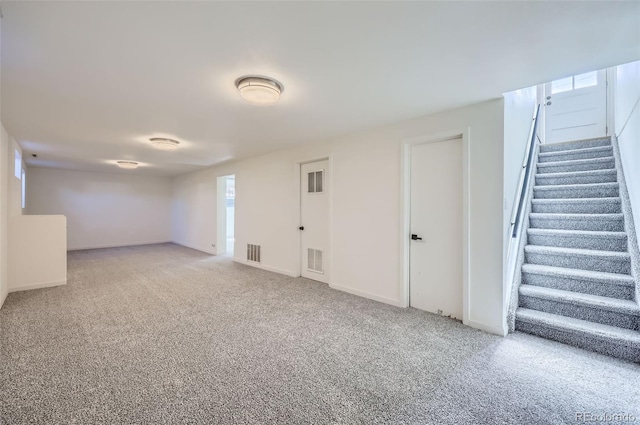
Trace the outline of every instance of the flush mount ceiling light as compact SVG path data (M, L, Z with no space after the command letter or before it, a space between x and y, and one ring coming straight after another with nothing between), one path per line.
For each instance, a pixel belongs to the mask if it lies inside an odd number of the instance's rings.
M119 167L125 169L133 169L137 168L139 164L137 162L131 161L118 161L116 162L118 166Z
M151 138L150 141L152 145L155 149L161 150L172 151L177 149L179 145L179 142L175 140L166 138Z
M248 77L242 77L236 81L236 86L241 96L250 103L265 105L272 104L278 101L283 88L281 84L269 78L246 76Z

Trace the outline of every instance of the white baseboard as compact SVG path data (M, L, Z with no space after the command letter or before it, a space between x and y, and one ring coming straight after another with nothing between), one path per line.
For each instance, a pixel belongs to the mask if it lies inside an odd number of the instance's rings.
M65 280L49 282L45 282L25 285L12 287L9 287L9 293L29 290L45 288L59 286L68 284L66 278Z
M115 244L95 245L79 247L68 248L67 251L89 250L92 249L114 248L123 247L135 246L150 245L168 243L173 242L169 240L163 240L161 241L151 241L131 243L119 244Z
M4 302L5 302L8 295L8 292L6 293L5 294L1 296L0 303L0 310L4 304Z
M217 251L215 248L209 249L205 249L188 244L178 242L174 241L170 241L170 243L171 243L182 246L188 248L203 252L207 254L213 255L217 255Z
M404 307L402 301L400 300L377 295L369 292L340 285L334 284L329 284L329 287L338 290L369 299L399 307Z
M269 266L259 263L247 261L240 260L233 257L233 261L237 263L249 266L276 273L285 275L291 277L299 277L300 275L290 271Z
M468 322L464 324L470 327L484 331L493 334L501 336L506 336L506 331L502 327L498 327L492 326L477 322L472 321L468 321Z

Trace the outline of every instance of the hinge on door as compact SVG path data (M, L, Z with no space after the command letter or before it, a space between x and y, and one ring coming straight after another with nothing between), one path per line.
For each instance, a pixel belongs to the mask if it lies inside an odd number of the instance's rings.
M605 129L605 135L608 135L608 126L606 126Z

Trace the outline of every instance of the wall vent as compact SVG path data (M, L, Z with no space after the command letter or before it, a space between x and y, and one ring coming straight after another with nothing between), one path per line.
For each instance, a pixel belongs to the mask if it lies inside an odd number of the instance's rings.
M261 246L259 245L251 244L247 244L247 261L257 262L260 263L261 261Z
M319 273L323 273L323 251L316 249L308 248L308 257L307 266L308 270Z

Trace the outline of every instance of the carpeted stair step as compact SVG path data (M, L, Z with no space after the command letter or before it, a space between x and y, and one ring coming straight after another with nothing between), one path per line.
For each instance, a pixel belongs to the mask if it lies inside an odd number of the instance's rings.
M604 146L611 146L611 139L608 137L604 138L587 140L581 140L561 143L549 144L544 144L540 146L540 152L544 153L562 151L585 148L599 147Z
M602 183L617 182L617 171L614 169L607 169L603 170L597 170L555 173L535 174L536 185L542 186L549 185L568 185L581 184Z
M527 230L528 238L528 243L532 245L551 246L569 248L573 248L623 252L627 251L627 236L625 232L588 231L557 229L530 228Z
M628 300L623 300L544 287L527 285L521 285L519 289L520 299L520 306L525 308L598 323L634 330L638 330L638 322L640 318L640 309L634 301Z
M569 230L599 231L616 232L620 232L624 231L624 218L623 214L559 214L537 213L531 213L529 216L531 228L560 229Z
M549 266L533 264L524 264L522 267L522 283L528 285L532 285L601 296L626 300L634 300L635 294L635 283L632 276L624 274L609 273Z
M627 252L622 252L604 251L554 247L531 245L525 246L525 259L526 263L585 270L599 271L603 272L625 274L630 274L631 269L630 256Z
M554 213L577 214L603 214L622 213L621 206L621 199L618 197L610 197L606 198L592 198L558 199L532 199L532 213Z
M571 172L605 169L615 169L615 161L613 157L604 157L600 158L579 160L563 161L556 162L538 163L537 168L537 173L541 174L548 173Z
M523 308L517 308L516 313L516 330L521 331L600 353L640 363L640 332L628 329L591 322Z
M576 184L570 185L560 185L534 186L534 199L556 199L579 198L592 198L615 197L619 197L619 183L615 182L607 183Z
M600 147L596 147L576 149L543 153L540 153L538 160L540 163L564 161L583 159L591 159L596 158L609 157L613 155L613 150L612 146L602 146Z

